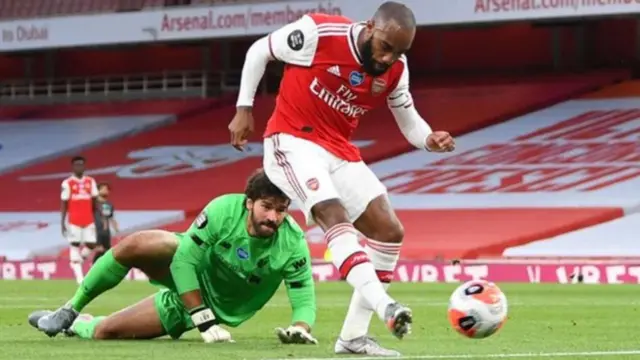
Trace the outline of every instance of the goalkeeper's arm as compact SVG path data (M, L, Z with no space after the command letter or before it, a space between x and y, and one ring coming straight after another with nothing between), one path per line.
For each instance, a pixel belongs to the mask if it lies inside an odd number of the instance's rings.
M191 233L190 238L182 239L174 256L170 267L171 273L177 289L186 308L189 312L193 322L200 332L205 342L231 341L231 336L228 331L222 328L217 325L217 320L211 309L207 307L203 300L197 274L199 265L203 260L205 253L205 249L209 245L201 241L197 234Z
M288 263L285 270L284 279L288 296L292 309L292 317L291 324L301 326L310 332L316 320L316 305L315 288L309 251L305 241L294 254Z
M203 242L199 244L193 237L189 239L182 239L174 256L170 266L171 273L177 289L186 308L192 316L195 324L202 333L204 326L210 326L215 324L215 317L209 308L208 310L202 298L197 273L198 266L201 262L204 256L205 251Z
M200 292L200 286L198 280L197 272L198 266L202 260L205 252L203 244L199 245L192 239L182 239L174 256L170 266L171 273L175 283L186 309L190 311L205 306Z
M315 288L312 273L311 261L308 248L304 239L302 237L299 247L288 261L283 275L292 309L292 316L291 325L286 328L276 328L276 334L282 343L289 344L317 344L318 342L311 334L311 330L315 322L316 316L316 309Z

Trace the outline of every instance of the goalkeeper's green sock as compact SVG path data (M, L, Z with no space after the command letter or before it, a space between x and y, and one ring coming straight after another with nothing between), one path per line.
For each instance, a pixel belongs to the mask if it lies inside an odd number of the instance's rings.
M86 276L73 297L68 304L75 310L79 312L83 310L91 301L106 291L116 286L123 280L130 270L130 268L118 263L113 254L112 250L109 250L94 264Z
M84 320L81 314L73 323L70 329L74 334L83 339L93 339L95 329L100 322L106 318L106 316L102 316L85 319Z

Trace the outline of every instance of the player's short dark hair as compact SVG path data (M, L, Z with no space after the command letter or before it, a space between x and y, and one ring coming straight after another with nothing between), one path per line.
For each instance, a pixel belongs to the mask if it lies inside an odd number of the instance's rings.
M275 185L270 181L262 168L260 168L251 175L248 180L244 192L247 198L254 201L267 198L277 198L289 201L289 197L285 194Z
M71 164L73 164L79 161L84 162L82 163L86 162L86 159L82 156L73 156L71 160Z
M413 11L405 5L401 3L393 1L387 1L379 6L379 7L374 15L374 19L381 21L394 21L401 27L405 29L414 29L416 26L416 20Z
M105 182L100 182L97 186L98 189L100 189L104 187L105 187L110 190L111 190L111 187L109 183Z

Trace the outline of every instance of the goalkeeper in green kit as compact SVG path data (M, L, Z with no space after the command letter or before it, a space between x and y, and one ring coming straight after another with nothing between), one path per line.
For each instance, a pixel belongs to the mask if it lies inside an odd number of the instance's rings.
M184 234L157 230L141 231L128 236L101 257L91 269L71 300L56 311L41 310L30 314L28 323L52 337L60 333L90 339L150 339L168 335L175 339L193 328L197 328L205 342L233 342L230 332L220 325L236 327L249 319L271 299L284 280L292 308L292 320L290 325L275 330L282 343L316 344L317 340L310 334L316 315L316 304L310 257L303 231L287 213L290 201L266 176L263 171L258 171L249 179L244 194L223 195L211 201ZM123 310L105 317L95 317L79 313L96 297L119 284L132 268L138 268L147 275L152 283L163 286L159 292Z

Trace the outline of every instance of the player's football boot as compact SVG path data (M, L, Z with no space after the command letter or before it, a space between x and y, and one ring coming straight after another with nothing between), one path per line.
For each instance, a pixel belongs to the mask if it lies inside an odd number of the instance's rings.
M53 313L53 311L47 310L40 310L33 312L29 315L28 320L29 324L33 327L40 331L41 331L38 327L38 323L39 319L45 316L49 315ZM69 336L73 336L76 334L71 331L71 327L70 329L61 331L66 335Z
M38 321L43 317L51 314L54 311L46 310L39 310L32 312L28 317L28 323L33 327L39 330L38 325Z
M362 336L360 337L346 341L339 338L338 339L335 345L334 350L336 354L354 354L371 356L390 357L398 357L402 355L394 350L387 349L378 344L376 340L368 336Z
M387 328L391 331L393 335L400 339L411 332L412 314L411 310L407 307L397 303L393 303L388 305L385 311L385 321Z
M65 305L52 313L41 317L37 322L38 328L50 337L54 337L59 333L70 328L79 313L73 309L69 305Z

